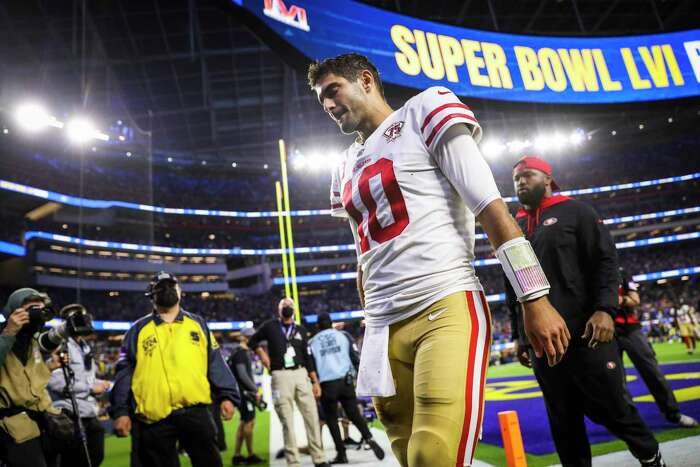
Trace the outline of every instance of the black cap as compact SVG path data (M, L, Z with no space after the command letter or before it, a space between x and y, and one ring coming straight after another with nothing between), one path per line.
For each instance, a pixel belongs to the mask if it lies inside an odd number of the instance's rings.
M332 323L333 323L332 319L329 313L327 312L321 312L318 316L318 325L320 329L328 329L332 327Z
M160 271L152 277L146 294L148 296L152 295L155 288L159 285L164 282L170 282L175 284L179 283L176 277L172 274L168 272L164 271Z

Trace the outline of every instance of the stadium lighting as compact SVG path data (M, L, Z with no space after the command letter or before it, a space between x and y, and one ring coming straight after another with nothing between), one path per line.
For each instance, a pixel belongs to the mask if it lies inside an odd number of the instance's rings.
M584 142L585 136L585 132L581 129L577 129L570 135L569 140L570 143L576 146Z
M232 162L231 166L234 168L238 167L237 166L237 163L236 162Z
M167 162L171 163L172 161L173 163L173 159L172 157L168 157L167 160Z
M15 114L16 120L19 126L24 130L30 132L36 132L45 129L50 123L52 119L44 108L38 104L28 103L18 107Z
M292 162L295 169L299 170L303 170L306 166L307 162L306 157L297 151L297 153Z
M506 145L498 141L492 140L484 142L482 150L484 155L488 157L497 157L506 149Z
M523 141L519 140L514 140L512 141L511 141L506 144L508 148L511 153L517 153L531 146L533 144L528 140Z
M66 129L68 138L73 142L77 144L83 144L92 139L95 138L96 133L93 123L84 118L77 117L68 122Z

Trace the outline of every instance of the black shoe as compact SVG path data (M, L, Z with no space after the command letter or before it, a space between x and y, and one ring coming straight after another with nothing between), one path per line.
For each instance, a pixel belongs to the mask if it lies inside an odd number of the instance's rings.
M338 452L336 456L330 463L331 464L348 464L349 462L348 460L345 452Z
M361 445L361 443L360 441L356 441L350 437L348 437L342 442L347 446L356 446Z
M379 460L381 460L385 457L385 453L384 451L373 438L372 438L365 440L375 455Z
M667 467L661 455L660 451L658 451L654 458L647 460L639 460L642 467Z
M330 467L330 464L327 462L322 462L324 463L314 464L315 467Z
M275 458L277 459L281 459L285 458L285 452L284 448L281 449L277 451Z
M234 455L232 459L232 464L235 465L243 465L245 464L247 460L244 456L240 455Z
M266 462L261 458L254 454L253 454L246 459L246 464L249 465L262 464L260 463Z

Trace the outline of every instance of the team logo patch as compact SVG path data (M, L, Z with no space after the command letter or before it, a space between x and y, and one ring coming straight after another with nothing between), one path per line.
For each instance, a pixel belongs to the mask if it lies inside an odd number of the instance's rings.
M612 361L608 361L610 362L607 362L606 367L610 370L614 370L616 367L616 363Z
M383 134L387 141L390 142L400 137L402 129L404 125L404 121L401 121L394 123L387 128Z
M558 222L558 220L556 217L552 217L543 221L543 225L548 226L552 225Z
M191 340L193 344L198 344L200 340L200 336L198 332L194 331L193 330L190 334Z
M148 336L142 343L142 347L144 352L147 357L151 356L157 344L157 340L155 336Z

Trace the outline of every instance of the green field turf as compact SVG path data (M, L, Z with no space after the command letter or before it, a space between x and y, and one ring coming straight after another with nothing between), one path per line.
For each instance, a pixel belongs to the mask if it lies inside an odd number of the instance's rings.
M688 355L685 346L681 343L675 342L673 343L657 344L653 346L660 363L679 363L693 361L700 361L700 354ZM475 454L475 458L494 465L505 465L505 452L501 447L479 443ZM487 377L490 378L532 375L532 370L524 367L518 363L513 363L504 365L489 367ZM663 442L686 437L700 435L700 428L690 429L679 428L655 433L657 440ZM591 449L594 456L620 451L627 449L626 445L619 440L592 445ZM559 460L557 454L552 454L539 456L527 454L528 467L543 467L558 464ZM631 368L632 364L625 354L624 365Z
M105 460L101 465L104 467L129 467L130 438L118 438L114 436L108 436L105 442ZM270 412L258 412L256 415L256 420L254 440L254 449L256 454L263 458L268 459ZM233 454L235 430L238 424L238 411L233 420L229 422L224 422L224 428L226 433L227 449L222 455L224 466L230 466ZM180 457L181 463L181 467L192 467L188 457L184 455ZM244 446L242 454L247 455L247 452ZM263 467L270 464L258 464Z
M102 465L106 467L129 467L130 442L129 438L121 439L111 436L106 439L105 450L106 454L105 460ZM669 344L655 344L654 348L660 363L671 363L693 361L700 361L700 354L688 355L683 344L677 342ZM254 437L256 454L267 459L271 455L267 452L269 444L269 412L262 413L258 412ZM497 466L505 464L505 455L502 448L480 442L474 455L478 459ZM533 374L531 370L523 367L517 363L491 367L488 370L488 378L520 376ZM689 436L700 435L700 428L695 429L675 429L655 433L659 443ZM224 466L230 466L233 453L233 440L234 432L238 422L238 413L233 421L225 423L225 427L228 450L223 453ZM627 446L620 440L592 445L593 456L624 450ZM537 456L528 454L527 458L529 467L549 466L558 463L558 458L556 454ZM186 456L181 456L181 467L191 467L190 461ZM625 366L631 366L631 362L625 357ZM375 422L372 426L381 428L381 423Z

